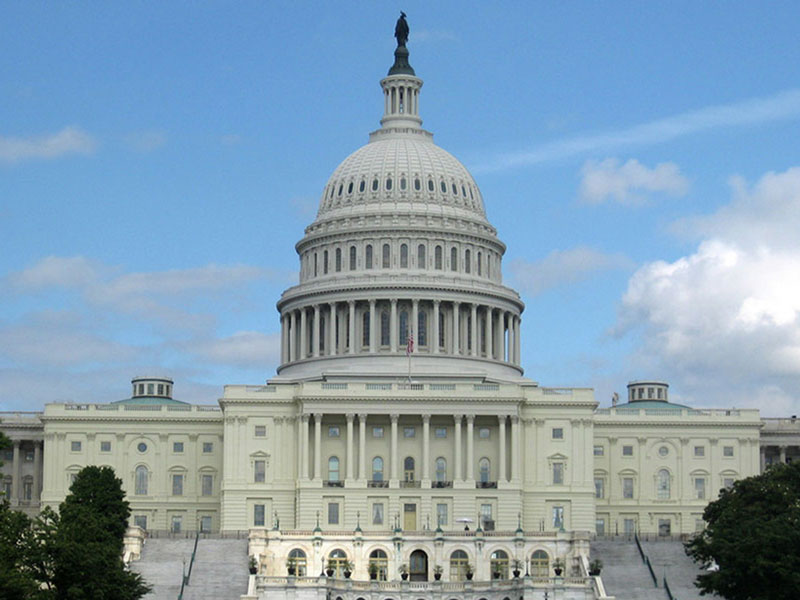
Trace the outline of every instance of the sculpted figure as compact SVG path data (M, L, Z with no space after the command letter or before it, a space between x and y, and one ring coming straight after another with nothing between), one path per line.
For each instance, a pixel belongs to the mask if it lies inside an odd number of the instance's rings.
M396 24L394 36L396 37L397 41L398 47L404 47L408 39L409 32L409 28L408 24L406 20L406 14L401 10L401 15Z

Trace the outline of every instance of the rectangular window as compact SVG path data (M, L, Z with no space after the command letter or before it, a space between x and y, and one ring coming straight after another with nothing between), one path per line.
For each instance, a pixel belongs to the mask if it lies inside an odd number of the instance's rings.
M172 496L183 496L183 482L184 478L183 474L172 474Z
M671 536L671 519L658 519L658 535L664 537Z
M555 506L552 508L553 522L553 527L556 529L560 529L564 527L564 510L562 506Z
M553 470L553 484L563 484L564 480L564 464L560 462L556 462L552 464Z
M603 518L597 518L596 521L596 535L599 536L605 536L605 519Z
M704 457L705 455L705 447L703 446L694 446L694 456L697 457Z
M447 436L447 428L445 427L436 427L434 430L434 434L436 438L446 438Z
M257 437L266 437L266 426L264 425L256 425L254 428L254 436Z
M403 432L404 438L414 438L415 436L415 428L413 427L404 427Z
M171 521L171 531L174 533L180 533L182 529L182 516L172 516Z
M328 437L333 438L339 438L340 436L340 430L339 426L329 426L328 431Z
M376 438L383 438L384 436L384 428L382 427L373 427L372 432L373 437Z
M174 442L173 445L173 452L176 453L183 453L184 449L184 443L182 442Z
M134 515L134 526L146 530L147 528L147 515Z
M30 450L29 450L25 452L24 458L25 462L33 462L34 460L34 451Z
M478 435L480 439L489 439L490 437L490 429L487 427L480 427L478 430Z
M634 479L630 477L625 477L622 479L623 487L623 498L630 499L634 498Z
M110 452L111 450L111 442L109 441L101 441L100 444L100 451L103 452Z
M206 516L201 516L200 529L201 533L210 533L212 525L212 517L208 515L204 515Z
M622 455L625 456L633 456L633 446L631 445L623 445L622 450Z
M374 503L372 511L372 525L383 525L384 521L384 503Z
M600 499L604 499L604 492L605 482L603 478L594 478L595 490L595 498Z
M563 428L553 428L552 431L552 439L563 439L564 435L564 433Z
M723 449L723 456L726 457L733 457L734 455L734 447L732 446L724 446Z
M339 525L339 502L328 502L328 525Z
M265 504L254 504L254 512L253 523L255 527L263 527L265 524Z
M203 453L212 453L213 451L213 442L203 442L202 449Z
M158 384L158 395L163 396L164 394L164 388L163 384Z
M636 530L635 520L631 518L625 518L623 522L624 528L624 534L629 536L634 534Z
M254 460L254 482L259 483L265 482L265 460Z
M706 491L705 490L706 486L706 482L705 478L699 477L694 478L695 497L698 499L705 499L706 495Z
M448 505L445 503L438 503L436 506L437 522L437 526L443 527L448 525Z
M201 492L203 496L209 496L213 495L213 476L210 474L203 474L201 481Z
M79 441L71 441L71 451L76 452L82 451L81 450L81 442Z
M595 445L593 448L593 455L596 456L604 456L604 447L600 445Z
M723 483L724 488L726 489L730 489L733 487L734 483L734 479L732 478L724 478Z
M695 532L698 533L702 532L705 528L705 523L703 519L701 518L696 518L695 521Z
M480 507L481 524L484 530L489 531L493 531L495 528L495 524L493 516L492 504L484 503Z

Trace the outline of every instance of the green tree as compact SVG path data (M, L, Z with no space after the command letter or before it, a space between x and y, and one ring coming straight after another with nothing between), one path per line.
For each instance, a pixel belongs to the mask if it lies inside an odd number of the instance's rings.
M703 594L716 593L729 600L796 600L800 586L800 463L774 465L763 474L737 481L731 489L722 491L719 498L706 507L703 517L707 524L706 529L686 544L687 553L705 568L715 565L719 569L699 575L696 584Z

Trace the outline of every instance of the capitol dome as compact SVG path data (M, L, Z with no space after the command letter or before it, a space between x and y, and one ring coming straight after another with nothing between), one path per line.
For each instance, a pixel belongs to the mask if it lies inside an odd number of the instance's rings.
M296 246L300 261L299 284L286 290L278 303L282 327L280 379L332 379L338 376L393 377L455 376L498 380L518 379L522 374L520 363L520 315L525 308L517 292L502 284L502 258L506 248L487 219L481 192L468 170L454 156L434 144L432 134L422 128L418 99L423 84L409 64L405 45L396 48L395 63L381 82L384 110L380 128L370 134L369 142L344 159L332 174L322 192L318 214Z

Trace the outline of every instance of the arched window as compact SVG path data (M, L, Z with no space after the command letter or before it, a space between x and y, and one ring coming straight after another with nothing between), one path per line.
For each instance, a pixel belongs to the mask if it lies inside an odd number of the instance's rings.
M355 246L350 246L349 253L349 269L352 271L356 270L356 254L357 254Z
M489 482L491 480L490 463L489 459L485 457L482 457L479 462L480 482L484 484Z
M401 177L400 182L400 189L404 191L405 189L406 191L407 183L405 177Z
M497 550L491 554L490 561L490 570L492 579L508 579L509 567L509 561L508 554L502 550Z
M537 550L533 552L530 561L530 575L534 577L549 577L549 558L547 553L543 550Z
M442 247L438 245L435 248L435 270L442 270L443 266L443 254Z
M288 559L288 565L291 569L293 565L295 569L295 574L299 577L305 577L307 572L307 560L305 552L301 549L295 548L289 552Z
M329 458L328 465L328 480L332 482L338 482L340 478L339 475L340 472L339 467L339 461L338 457L333 456Z
M417 338L416 342L418 347L427 346L427 313L424 311L420 311L418 314L418 319Z
M413 457L406 457L404 460L404 480L407 482L411 482L415 481L415 461Z
M327 274L328 272L328 250L325 250L323 254L323 274Z
M365 180L362 179L359 184L359 192L362 193L365 191L366 187L366 185Z
M400 247L400 268L408 268L408 245L404 243Z
M368 244L365 249L365 269L373 269L373 250L372 245Z
M392 178L390 177L386 179L385 187L386 185L386 190L389 191L392 189L392 183L393 185Z
M386 346L390 345L390 319L388 311L381 311L381 345Z
M407 344L409 335L408 320L408 313L405 309L399 312L399 320L398 343L401 346Z
M491 278L491 254L487 254L486 259L486 276L487 278Z
M450 556L450 581L461 581L466 580L466 576L468 568L468 555L462 550L455 550Z
M343 574L348 561L346 553L340 549L335 549L328 556L326 567L334 570L333 576L336 578L344 578Z
M148 485L149 473L147 467L142 465L136 467L135 472L135 495L148 495Z
M335 254L335 268L336 272L340 272L342 268L342 253L341 248L337 248Z
M482 254L481 252L477 252L476 261L477 275L480 276L482 275Z
M445 316L444 311L440 309L439 314L439 320L438 327L439 325L438 338L438 344L440 348L444 348L445 344L445 322L444 320Z
M321 315L320 318L320 332L322 332L319 338L319 348L320 352L324 352L325 348L325 341L327 336L323 333L326 331L326 321L325 317Z
M447 481L447 471L446 458L440 457L436 459L436 482L443 482Z
M453 247L452 246L450 254L450 265L451 271L458 271L458 252L457 248Z
M379 182L377 178L374 178L372 182L372 190L373 192L378 191L379 186Z
M374 572L376 580L386 581L388 577L388 556L383 550L377 549L371 552L369 556L369 561L368 570L370 574L371 579Z
M434 190L434 183L432 179L429 179L428 182L428 190L431 192L435 191Z
M669 499L671 494L670 487L670 472L666 469L662 469L658 471L657 478L657 495L658 499L663 500Z
M313 273L315 278L318 274L318 253L315 252L313 257L314 261Z
M415 191L420 191L421 189L421 182L419 178L415 178L414 183L414 187Z
M362 346L366 348L370 346L370 314L368 311L364 313L362 319Z
M389 244L384 244L382 251L382 268L390 268L391 260L391 252Z
M465 256L464 267L465 273L470 273L471 271L471 252L468 248L465 252Z
M348 195L351 195L353 191L353 181L349 182L347 192Z
M426 260L426 248L424 244L418 244L417 269L427 269Z
M384 462L382 458L378 456L373 458L372 465L372 481L381 482L383 481L384 466Z

